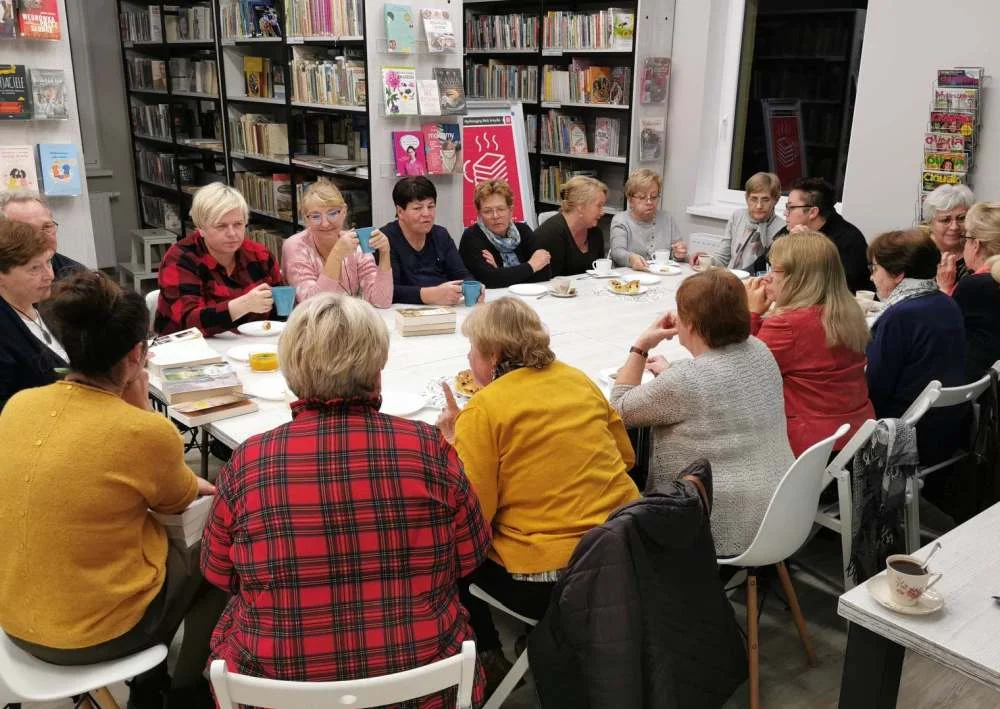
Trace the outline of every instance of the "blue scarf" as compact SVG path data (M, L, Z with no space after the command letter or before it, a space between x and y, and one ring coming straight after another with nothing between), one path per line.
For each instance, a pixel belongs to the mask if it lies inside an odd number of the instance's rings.
M520 265L520 261L517 255L516 250L520 244L521 238L520 234L513 220L510 222L505 236L499 236L495 234L486 226L481 217L477 218L477 225L493 246L500 251L503 262L503 267L511 267Z

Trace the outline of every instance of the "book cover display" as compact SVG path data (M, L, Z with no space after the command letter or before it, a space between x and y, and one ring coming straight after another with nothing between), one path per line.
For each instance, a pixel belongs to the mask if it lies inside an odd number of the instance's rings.
M16 0L0 0L0 39L10 39L17 37L18 19Z
M640 118L640 138L639 161L645 161L658 160L663 154L665 139L665 118L661 117Z
M437 81L433 79L418 80L417 84L418 98L420 115L433 116L441 115L441 109L439 101L439 93Z
M33 145L0 145L0 189L6 190L25 189L39 191L36 167L35 150Z
M420 11L423 22L429 53L455 52L456 47L456 41L449 11L440 9L424 9Z
M428 174L427 165L425 156L424 137L422 133L417 131L392 131L392 139L396 176L416 176Z
M66 99L65 77L63 70L37 69L33 67L30 71L34 118L63 120L69 118Z
M21 120L30 118L32 114L32 103L28 83L26 67L22 65L2 65L0 69L0 119L9 120Z
M81 167L76 146L72 144L38 144L39 161L44 194L50 196L78 196L82 194L81 175Z
M382 67L383 99L386 116L403 115L418 115L416 72L414 67Z
M27 38L36 39L59 40L61 36L57 0L20 0L19 19L19 36Z
M467 110L462 69L435 67L433 71L433 77L438 83L439 96L442 115L452 115L465 114Z
M644 60L641 78L641 90L640 103L645 105L666 103L667 98L671 61L669 57L649 57Z
M386 3L383 8L386 30L387 52L394 53L410 54L414 52L415 41L414 15L412 6Z
M460 174L462 170L460 125L456 123L428 123L423 125L424 141L428 174Z

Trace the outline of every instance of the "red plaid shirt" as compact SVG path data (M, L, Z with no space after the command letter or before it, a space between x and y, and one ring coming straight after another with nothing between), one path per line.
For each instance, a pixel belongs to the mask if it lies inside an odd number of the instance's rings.
M248 675L299 681L329 681L376 676L415 668L460 652L462 640L474 638L456 584L484 561L491 542L490 530L455 451L431 425L382 415L376 399L295 402L292 422L250 439L237 449L218 477L216 498L202 539L201 566L206 580L234 595L211 637L213 659L224 658L229 668ZM409 704L424 709L456 705L452 689ZM474 695L478 705L484 690L484 675L478 671Z
M283 284L278 263L265 246L246 238L235 256L236 260L233 272L229 274L208 251L199 232L195 231L169 248L162 261L158 277L160 292L153 330L158 334L167 334L197 326L207 337L233 329L238 325L254 320L266 319L268 314L249 314L234 322L228 311L228 302L264 282L274 286Z

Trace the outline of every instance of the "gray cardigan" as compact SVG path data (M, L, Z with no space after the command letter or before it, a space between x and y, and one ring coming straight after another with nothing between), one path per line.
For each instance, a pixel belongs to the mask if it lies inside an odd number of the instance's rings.
M678 361L653 380L641 386L615 385L610 400L627 426L653 426L653 446L647 490L665 481L675 480L686 466L700 457L708 458L713 470L714 503L711 520L717 555L730 556L744 552L756 534L774 490L794 459L788 442L781 373L771 353L762 342L751 336L747 341L708 351L695 359Z
M748 209L744 208L734 212L725 227L722 239L716 253L712 255L714 264L722 267L744 269L751 265L756 259L751 257L750 253L744 253L744 257L740 263L733 262L733 255L750 235L752 223L749 216ZM769 250L774 238L786 225L785 220L773 213L771 219L765 222L761 237L762 244L765 252Z
M610 254L615 266L627 266L630 253L635 253L648 260L654 250L670 250L674 242L682 240L676 223L671 215L666 210L657 210L652 222L641 222L635 219L630 210L626 209L613 217L610 227Z

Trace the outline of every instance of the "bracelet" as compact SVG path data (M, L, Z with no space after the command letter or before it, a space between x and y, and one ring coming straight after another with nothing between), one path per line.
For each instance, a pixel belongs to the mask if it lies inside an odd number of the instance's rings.
M629 350L630 353L634 353L640 356L645 359L648 358L648 351L643 350L636 346L632 346Z

